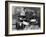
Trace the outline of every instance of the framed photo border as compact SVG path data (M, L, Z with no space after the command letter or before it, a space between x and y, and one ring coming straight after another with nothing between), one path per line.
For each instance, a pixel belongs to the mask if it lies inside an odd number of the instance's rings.
M24 35L34 35L41 34L45 34L45 3L37 2L31 2L19 1L5 1L5 36L15 36ZM11 34L9 35L8 32L8 2L18 3L22 3L33 4L42 4L43 6L43 13L44 11L43 16L43 25L44 23L43 28L43 32L41 33L32 33L20 34Z

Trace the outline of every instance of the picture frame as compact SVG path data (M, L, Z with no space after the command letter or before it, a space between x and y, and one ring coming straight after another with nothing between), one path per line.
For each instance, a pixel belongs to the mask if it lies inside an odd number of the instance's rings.
M36 34L45 34L45 3L40 3L40 2L24 2L24 1L5 1L5 36L19 36L19 35L36 35ZM19 18L19 19L21 19L21 22L20 22L20 20L18 20L18 17L21 17L21 18ZM22 24L20 24L20 27L18 26L19 25L19 23L22 23ZM37 24L35 24L36 23L36 21L38 21L38 23ZM25 16L25 14L27 12L26 16ZM15 22L17 18L17 22ZM33 23L32 23L32 19L33 19ZM21 13L19 14L19 12ZM20 16L21 14L22 16ZM29 17L31 18L29 19ZM33 14L34 14L34 17ZM22 28L21 25L22 25ZM31 14L31 13L33 13ZM35 14L35 13L37 13ZM39 19L37 20L37 19ZM19 23L18 22L19 21ZM18 12L18 13L17 13ZM24 13L25 12L25 13ZM28 15L29 15L29 16ZM28 17L27 16L28 16ZM31 16L32 16L32 17ZM27 18L26 17L27 17ZM35 18L36 17L36 18ZM28 18L28 19L27 18ZM15 19L15 20L14 20ZM28 19L29 19L29 20ZM31 19L31 20L30 19ZM26 21L25 21L26 20ZM23 21L23 22L22 22ZM31 21L31 22L30 21ZM34 23L35 22L35 23ZM17 24L16 23L17 23ZM33 24L33 25L32 25ZM17 26L17 27L16 26ZM31 28L32 27L32 28Z

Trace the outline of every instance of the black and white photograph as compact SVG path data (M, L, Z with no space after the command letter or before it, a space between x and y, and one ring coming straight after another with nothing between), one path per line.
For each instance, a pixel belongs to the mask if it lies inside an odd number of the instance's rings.
M7 24L6 27L6 35L20 35L23 34L21 35L30 34L43 34L45 29L44 26L45 26L44 23L44 8L45 4L43 3L39 3L27 2L16 2L18 1L12 2L8 2L6 1L5 9L6 7L5 11L6 9L6 16L9 16L5 18L7 19L5 20L7 20L5 24ZM7 13L8 13L8 14L7 15Z
M32 30L36 29L39 29L40 27L40 8L35 7L37 8L33 7L19 7L13 6L12 9L13 10L12 17L12 26L13 30L29 30L34 29Z

